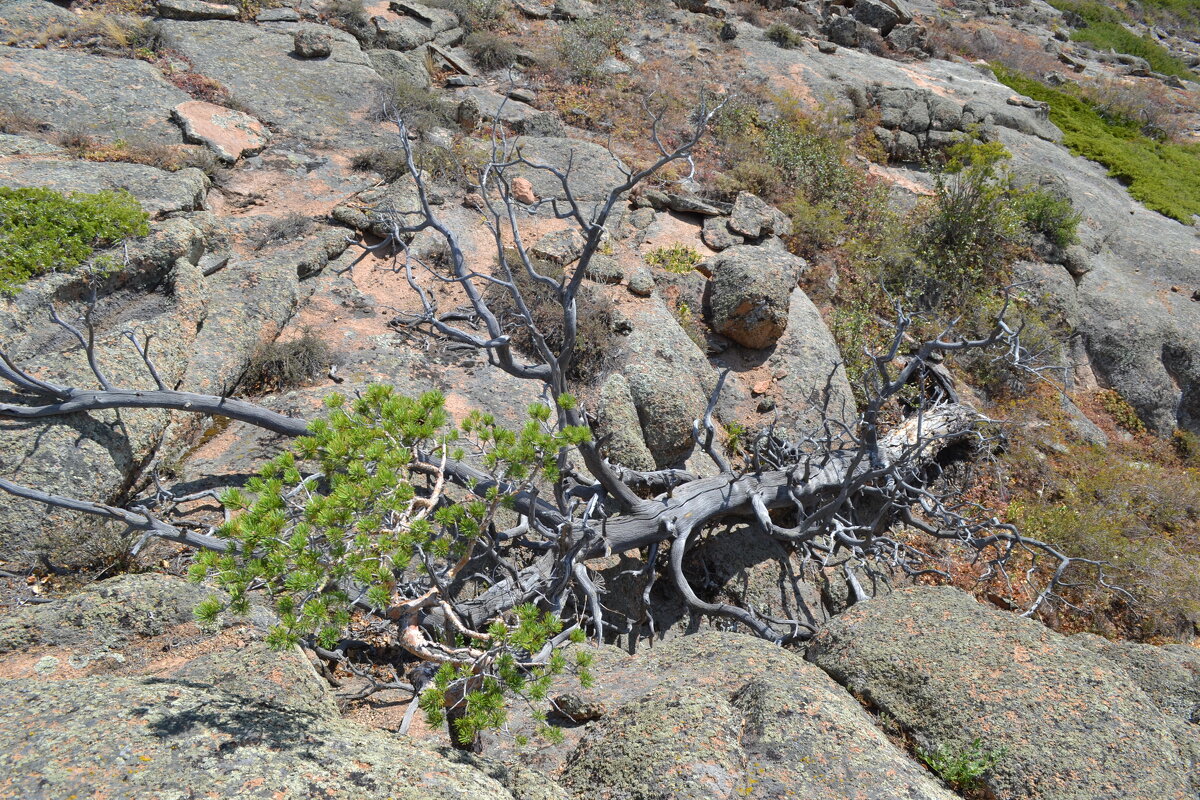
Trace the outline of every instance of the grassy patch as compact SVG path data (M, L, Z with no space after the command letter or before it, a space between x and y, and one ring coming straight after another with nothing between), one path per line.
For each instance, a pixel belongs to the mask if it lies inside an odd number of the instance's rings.
M71 270L91 258L95 250L131 237L149 234L148 217L134 198L126 192L106 191L93 194L77 193L66 195L44 188L18 188L0 187L0 295L14 295L28 279L56 270Z
M1152 70L1167 75L1173 75L1185 79L1194 79L1195 75L1180 61L1174 57L1166 50L1148 37L1136 35L1118 23L1103 22L1091 24L1087 27L1073 32L1071 38L1075 41L1087 42L1104 49L1110 48L1118 52L1142 58L1148 62Z
M283 342L270 342L259 348L252 357L242 381L243 386L248 392L261 393L293 389L319 377L328 369L330 361L330 351L324 339L310 328L304 328L299 338Z
M1144 135L1136 123L1102 116L1090 102L1066 92L1047 87L1037 81L1006 69L999 65L992 65L997 77L1009 87L1032 98L1050 104L1050 120L1064 132L1064 144L1074 152L1108 167L1109 175L1125 182L1131 195L1149 208L1186 224L1191 224L1192 216L1200 213L1200 145L1156 141Z

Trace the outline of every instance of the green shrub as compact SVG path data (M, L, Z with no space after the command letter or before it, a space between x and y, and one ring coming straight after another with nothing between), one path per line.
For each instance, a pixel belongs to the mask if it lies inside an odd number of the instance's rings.
M793 49L799 47L804 41L804 36L790 26L784 23L777 22L767 28L764 35L768 40L773 42L780 47L786 49Z
M1131 433L1138 434L1146 433L1146 427L1131 404L1119 393L1112 389L1100 391L1097 396L1097 400L1106 413L1110 415L1119 427Z
M384 121L399 115L411 132L423 133L438 127L448 127L453 125L455 121L456 107L432 89L418 86L401 77L397 77L391 84L381 89L376 108L375 116Z
M1041 187L1015 188L1012 198L1023 226L1029 231L1041 234L1058 247L1063 248L1078 242L1078 225L1082 218L1081 214L1075 210L1070 199L1054 191Z
M429 0L426 5L453 11L458 18L462 27L469 33L496 29L504 25L508 15L514 13L506 0Z
M685 274L691 272L702 259L700 253L693 248L682 243L677 242L669 246L657 248L647 253L644 260L649 265L661 268L672 273Z
M1131 195L1149 208L1186 224L1191 224L1193 215L1200 214L1200 145L1186 145L1156 141L1144 135L1137 124L1105 119L1088 100L1048 87L1032 79L993 64L997 77L1011 88L1032 98L1050 104L1050 120L1063 131L1065 145L1074 152L1108 167L1109 175L1125 183Z
M1116 9L1091 0L1050 0L1050 5L1065 13L1074 13L1089 24L1099 24L1103 23L1116 24L1126 21L1126 17Z
M916 751L918 756L931 770L956 791L970 790L975 787L980 777L997 764L1004 756L1007 751L1003 748L985 752L982 747L981 739L977 738L970 744L960 749L952 749L943 744L932 750L917 747Z
M247 391L257 393L284 391L298 387L325 374L330 364L330 352L325 339L309 328L304 328L299 338L283 342L275 341L263 345L253 355L241 382L242 387Z
M114 244L126 238L142 236L149 234L148 216L133 197L125 191L104 191L93 194L83 193L62 194L49 189L0 187L0 294L13 296L28 279L48 272L70 270L86 262L97 249ZM98 264L102 269L113 265Z
M280 651L302 642L333 649L341 639L361 637L365 628L353 612L360 602L382 611L404 601L419 610L422 592L412 589L422 573L445 574L460 559L468 558L513 494L557 475L560 453L589 439L587 427L550 432L551 408L539 403L529 407L529 421L516 432L500 428L492 417L474 410L454 429L442 395L433 391L416 398L400 396L389 386L372 385L352 400L335 394L325 400L332 414L314 422L289 451L267 463L244 487L225 491L220 498L229 516L213 533L233 545L226 552L200 551L189 575L195 581L209 577L227 594L229 611L243 616L251 612L250 592L261 588L275 615L265 641ZM504 724L506 696L544 704L553 678L567 667L565 655L556 649L544 664L523 664L563 628L558 618L531 605L521 605L490 621L485 633L471 645L486 652L479 658L442 664L430 687L420 693L420 706L434 725L449 719L451 733L460 744L471 744L480 730ZM432 500L425 477L429 472L414 453L451 451L459 459L469 446L499 486L483 496L452 496L454 490L438 488ZM211 597L196 608L197 621L211 626L223 609L220 601ZM582 685L589 685L587 652L575 655ZM458 588L444 588L434 577L438 599L454 604ZM572 641L582 641L583 632L573 632Z
M1164 48L1146 36L1138 36L1119 24L1111 22L1097 22L1072 33L1071 40L1091 43L1103 49L1111 49L1117 52L1142 58L1148 62L1151 69L1162 74L1172 75L1193 81L1197 77L1180 61L1174 57Z

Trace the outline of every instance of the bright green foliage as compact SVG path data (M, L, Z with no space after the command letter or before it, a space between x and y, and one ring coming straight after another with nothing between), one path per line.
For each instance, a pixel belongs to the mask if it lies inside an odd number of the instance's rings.
M231 518L215 532L233 545L227 553L201 552L191 574L197 581L210 574L229 597L230 611L247 614L250 590L261 588L269 596L280 621L268 633L268 642L279 649L303 642L332 648L352 630L354 603L364 600L378 612L412 601L424 608L448 599L429 577L466 558L510 496L495 488L454 501L443 492L435 510L428 499L438 485L430 467L469 448L492 478L518 492L536 480L557 478L559 453L588 439L587 428L557 428L550 407L538 404L529 408L529 422L517 432L500 427L493 416L472 411L456 432L436 391L414 398L397 395L391 387L374 385L353 401L334 394L326 400L331 415L310 425L311 435L298 439L292 450L269 462L244 489L231 489L220 497ZM561 623L522 606L511 620L497 621L482 639L444 643L451 648L482 648L443 667L443 687L466 680L458 701L466 703L465 731L502 723L504 692L533 693L539 676L559 670L554 658L543 667L525 663L561 628ZM211 621L223 608L211 600L196 610L201 621ZM570 406L574 399L563 395L559 405Z
M1191 80L1196 77L1183 63L1174 57L1164 48L1146 36L1138 36L1120 24L1109 22L1090 23L1088 27L1073 32L1071 36L1072 40L1089 42L1099 47L1142 58L1148 62L1151 69L1157 72Z
M532 604L524 604L512 609L512 624L498 621L489 627L491 649L487 658L476 664L442 664L431 683L422 693L419 701L431 724L440 724L447 719L449 708L453 734L462 745L471 744L480 732L501 727L506 721L505 696L515 696L535 705L546 701L554 677L563 673L569 663L561 650L554 650L544 663L532 663L522 660L538 652L563 629L561 621L549 613L541 612ZM586 686L591 684L591 655L581 649L575 651L575 667L581 683ZM533 715L538 724L538 733L551 740L561 740L561 731L546 724L545 712L535 711ZM583 642L583 632L576 628L571 633L571 642Z
M701 255L697 250L682 243L677 242L669 246L656 248L645 255L645 262L652 266L659 267L673 273L685 274L691 272L702 259Z
M917 755L932 771L953 788L960 791L973 788L981 776L998 763L1007 752L1004 748L985 752L982 747L981 740L977 738L969 745L959 750L952 750L943 744L932 750L917 747Z
M1125 16L1119 11L1111 7L1092 0L1050 0L1050 5L1061 11L1074 13L1090 24L1118 24L1126 20Z
M54 270L71 270L88 260L96 249L116 243L126 238L149 234L148 217L134 198L125 191L104 191L93 194L83 193L62 194L46 188L20 188L0 187L0 295L13 295L29 279ZM111 263L95 265L99 271L113 267Z
M1110 175L1126 183L1130 194L1149 208L1186 224L1191 224L1192 216L1200 213L1200 145L1156 141L1143 134L1138 122L1104 117L1089 101L1063 91L1045 86L1037 81L994 64L997 77L1011 88L1032 98L1050 104L1050 120L1063 131L1065 145L1075 153L1107 166Z

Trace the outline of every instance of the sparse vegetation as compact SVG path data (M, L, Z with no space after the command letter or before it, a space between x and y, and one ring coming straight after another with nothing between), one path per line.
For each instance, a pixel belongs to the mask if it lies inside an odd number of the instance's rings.
M584 20L578 20L563 26L558 43L558 55L563 69L570 80L585 82L592 82L601 77L600 67L605 60L614 53L614 48L626 37L626 30L614 16L603 14Z
M404 121L409 130L418 133L423 133L438 127L448 127L453 125L455 117L455 106L446 100L437 92L428 88L421 87L401 77L397 77L391 84L381 89L375 108L376 117L381 120L389 119L398 114Z
M331 354L325 339L310 328L305 327L298 338L285 341L274 341L260 347L253 355L240 383L247 391L258 394L294 389L325 374L330 364Z
M270 245L292 242L313 231L314 223L311 217L295 212L291 212L281 217L274 217L251 239L254 250L260 250Z
M105 191L93 194L75 193L64 195L49 189L0 187L0 295L14 295L28 279L53 271L69 271L90 260L96 250L132 237L149 234L148 217L134 198L125 191ZM112 263L97 263L99 271L112 267Z
M951 748L944 744L932 749L917 747L916 752L921 761L952 788L959 792L974 789L980 778L1003 758L1006 752L1004 748L988 751L984 751L981 739L977 738L968 745L959 749Z
M613 321L615 309L608 296L586 281L579 292L575 356L568 378L581 383L588 383L603 373L613 350ZM563 345L563 328L562 309L554 290L526 275L517 253L513 252L506 257L514 273L514 281L523 296L533 318L533 323L545 338L547 344L554 353L559 353ZM519 322L520 316L515 300L507 288L498 284L488 284L484 293L489 305L506 326L517 348L530 355L536 355L536 348L530 330ZM558 280L564 276L562 267L544 261L534 261L535 268L542 274ZM497 277L504 274L497 265Z
M520 47L511 40L499 34L488 31L476 31L468 36L464 41L463 46L471 56L476 66L487 71L507 68L513 65L521 51Z

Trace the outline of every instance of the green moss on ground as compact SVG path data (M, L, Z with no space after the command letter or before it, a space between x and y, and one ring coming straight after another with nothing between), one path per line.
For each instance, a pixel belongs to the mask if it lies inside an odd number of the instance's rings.
M1064 144L1073 152L1106 166L1110 175L1124 182L1131 195L1149 208L1186 224L1191 224L1193 215L1200 215L1200 146L1157 141L1143 134L1136 122L1106 118L1088 101L1066 92L1048 87L1033 79L998 65L992 65L998 79L1012 89L1050 106L1050 120L1064 132Z

